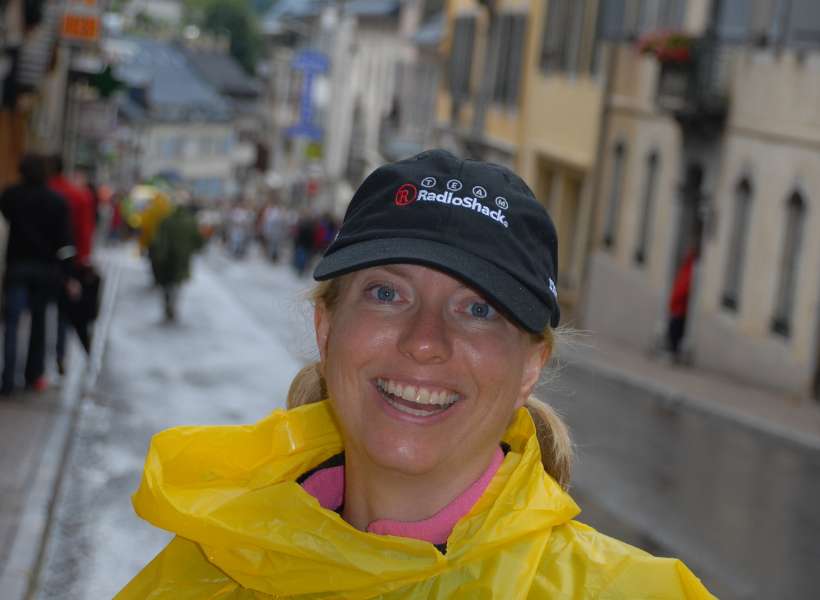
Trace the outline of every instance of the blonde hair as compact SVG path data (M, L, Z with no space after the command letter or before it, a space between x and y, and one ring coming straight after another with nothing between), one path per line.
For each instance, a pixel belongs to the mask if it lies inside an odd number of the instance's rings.
M534 422L544 470L564 489L569 488L574 451L568 427L552 407L532 395L527 398L525 405ZM314 362L300 370L291 383L287 398L287 409L321 401L327 397L327 388L318 362ZM335 278L318 283L310 294L310 300L315 304L321 304L330 310L337 304L341 290L340 279ZM548 327L542 334L533 334L535 341L545 343L551 355L555 344L556 333Z

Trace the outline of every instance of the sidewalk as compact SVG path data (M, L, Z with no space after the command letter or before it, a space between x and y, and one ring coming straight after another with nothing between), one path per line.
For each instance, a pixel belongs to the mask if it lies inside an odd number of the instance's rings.
M60 388L53 387L42 393L21 392L7 399L0 400L0 588L5 599L23 598L28 586L29 578L38 560L42 538L45 532L55 484L61 468L65 447L69 439L73 415L79 404L83 360L79 360L82 349L75 345L71 351L73 369L68 373Z
M66 375L43 393L22 392L0 400L0 588L4 600L26 599L32 577L36 575L41 558L42 544L48 530L53 501L58 491L65 458L68 454L83 396L93 386L102 356L111 302L116 292L116 278L105 272L106 281L102 308L90 357L85 355L75 336L69 336L69 359Z
M667 398L687 401L699 408L739 422L749 427L782 437L794 442L820 449L820 404L808 398L797 399L786 394L751 386L701 369L670 364L612 340L593 335L571 342L559 351L559 362L582 366L654 391Z

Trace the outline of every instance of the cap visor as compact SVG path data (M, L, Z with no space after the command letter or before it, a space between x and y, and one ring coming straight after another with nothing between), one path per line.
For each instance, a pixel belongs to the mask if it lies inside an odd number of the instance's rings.
M551 310L527 288L510 275L492 263L455 247L431 240L412 238L388 238L363 241L346 246L323 257L315 269L313 276L317 280L327 279L365 268L387 264L408 263L433 267L469 284L484 294L489 301L498 306L519 325L529 332L541 333L550 322Z

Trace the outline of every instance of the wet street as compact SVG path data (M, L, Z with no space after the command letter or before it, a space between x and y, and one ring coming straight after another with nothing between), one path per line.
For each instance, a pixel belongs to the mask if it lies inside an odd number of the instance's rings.
M171 536L141 521L131 510L130 495L137 487L149 438L156 432L179 424L226 424L254 422L283 405L291 378L314 354L309 308L303 297L312 280L298 280L286 265L274 265L253 251L241 262L228 258L219 246L209 247L196 264L193 278L182 292L178 324L164 324L159 294L151 287L148 265L130 246L104 250L99 259L116 292L103 361L96 382L83 400L46 541L35 598L68 600L109 599L165 545ZM580 520L655 553L682 557L720 598L809 598L818 581L813 565L820 563L820 445L762 432L745 422L597 367L579 356L569 357L557 378L539 392L562 411L571 426L579 454L572 493L583 509Z
M304 308L298 300L304 284L283 267L274 269L260 258L251 257L243 262L232 262L214 247L199 258L193 278L182 292L179 322L170 326L163 323L159 293L151 288L148 266L130 246L111 251L104 260L109 279L117 274L119 281L104 363L94 390L84 400L47 543L36 598L69 600L110 598L169 541L169 535L143 522L131 510L130 495L137 487L148 442L153 433L179 424L226 424L254 422L282 405L292 376L310 355L312 343L307 333Z

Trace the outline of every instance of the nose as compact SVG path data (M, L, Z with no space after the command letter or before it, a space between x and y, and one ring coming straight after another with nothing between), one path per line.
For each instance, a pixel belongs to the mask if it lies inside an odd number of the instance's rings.
M406 356L421 364L436 364L446 362L452 354L452 347L446 321L439 307L421 306L407 318L398 341L399 350Z

